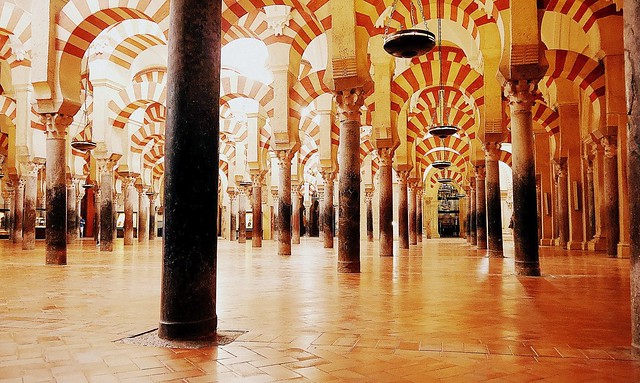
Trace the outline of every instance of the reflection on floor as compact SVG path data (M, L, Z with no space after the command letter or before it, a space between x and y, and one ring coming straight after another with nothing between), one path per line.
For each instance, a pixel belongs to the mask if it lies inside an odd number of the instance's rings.
M379 258L376 243L362 243L362 274L353 275L336 274L336 250L324 249L318 238L303 238L301 245L294 245L292 257L278 257L274 242L265 240L262 250L221 240L218 255L218 303L219 329L247 331L230 345L194 350L154 348L113 342L157 327L159 309L161 241L124 248L119 239L112 254L99 253L89 240L70 246L68 267L44 267L44 243L39 240L35 251L25 252L7 241L0 242L0 382L273 382L330 382L334 381L373 382L521 382L536 381L573 382L631 382L640 380L640 362L630 355L629 261L586 252L542 249L542 278L519 278L513 275L513 259L508 242L505 259L490 259L458 239L425 240L422 245L398 252L395 258Z

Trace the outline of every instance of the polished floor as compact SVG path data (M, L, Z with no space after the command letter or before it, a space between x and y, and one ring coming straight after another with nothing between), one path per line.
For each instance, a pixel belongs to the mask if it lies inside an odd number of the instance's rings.
M99 253L89 240L70 246L67 267L44 266L44 243L39 241L35 251L25 252L4 239L0 244L0 383L9 382L286 382L538 382L640 382L640 361L630 353L629 261L586 252L543 249L541 263L543 278L515 277L511 246L507 241L506 259L489 259L462 240L433 239L391 258L379 258L376 244L362 243L362 273L358 275L336 274L336 250L324 249L318 238L303 238L291 257L278 257L274 241L266 241L260 250L221 239L218 258L218 313L220 330L247 331L230 345L193 350L144 347L114 341L157 328L159 310L161 241L125 248L119 238L112 254Z

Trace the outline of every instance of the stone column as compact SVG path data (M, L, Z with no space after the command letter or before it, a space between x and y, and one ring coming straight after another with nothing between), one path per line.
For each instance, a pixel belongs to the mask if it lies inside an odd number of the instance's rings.
M292 232L291 239L292 244L300 244L300 208L301 204L300 197L301 197L300 188L301 185L293 184L291 187L292 213L292 218L291 216L292 223L291 227Z
M591 241L595 235L596 222L596 218L594 179L594 172L593 163L590 159L586 159L586 163L587 195L587 241Z
M10 187L6 189L7 198L9 211L8 220L8 227L10 235L10 239L13 240L14 233L15 207L15 198L16 190L15 192L16 186L10 186ZM12 182L13 185L16 184Z
M278 226L277 222L278 218L278 200L279 202L278 195L278 188L272 188L271 192L272 196L273 204L271 211L271 225L272 239L277 241L278 235L278 229L277 231Z
M471 188L467 185L464 190L465 190L467 198L467 202L466 223L466 239L468 244L470 245L472 244L471 223L472 211Z
M74 119L69 116L54 114L43 115L43 121L47 131L46 151L46 264L57 265L66 265L67 259L67 200L65 179L66 179L66 161L65 153L67 128ZM71 200L72 206L75 201Z
M94 191L94 204L95 208L94 221L94 228L95 226L94 235L94 239L97 245L102 245L100 244L101 234L101 227L102 223L101 218L101 213L102 199L101 197L102 193L100 188L96 188ZM98 172L100 172L100 168L98 166ZM100 246L100 251L102 251L102 246Z
M124 196L124 212L125 216L124 225L124 245L132 245L134 236L133 233L133 204L135 196L135 182L138 174L131 173L127 172L128 173L120 173L122 180L122 188Z
M241 245L246 243L246 213L247 201L248 185L241 184L238 188L239 192L238 201L238 241Z
M477 246L478 242L476 213L477 205L477 201L476 194L477 196L476 184L476 180L472 177L470 184L470 192L469 196L470 206L470 219L469 223L470 228L471 244L473 246Z
M417 181L412 181L408 183L408 231L409 245L417 245L416 215L416 195Z
M420 243L422 242L423 230L423 191L422 187L418 187L416 193L416 204L417 208L416 215L416 228L417 242Z
M291 245L292 241L291 230L291 209L292 211L291 198L292 189L291 180L291 165L292 153L288 150L277 151L279 171L278 208L277 226L279 246L278 251L278 255L291 255Z
M76 199L77 193L77 189L79 185L79 180L75 177L67 181L68 182L66 186L67 199L66 203L67 211L66 217L67 221L66 223L67 225L66 242L70 243L77 239L78 233L78 217Z
M559 245L566 250L569 237L569 198L567 170L567 165L566 158L562 157L555 163L558 180L558 217L559 239Z
M479 165L475 167L476 181L476 220L477 242L477 248L481 250L487 249L487 240L486 207L485 175L485 165Z
M43 165L39 163L29 162L26 166L26 170L23 175L25 181L24 194L24 214L22 227L23 229L23 233L22 250L31 250L35 249L35 229L36 219L37 197L37 179L39 170ZM66 204L66 196L65 198L65 206Z
M486 180L485 178L486 190L487 233L487 242L489 255L493 257L503 257L502 218L500 190L499 156L501 144L497 142L488 142L483 144L485 153Z
M322 175L324 182L324 195L325 195L323 208L323 234L324 248L333 248L334 244L334 187L335 173L330 170L323 170Z
M230 199L229 214L230 212L229 221L230 234L229 239L231 241L236 241L236 232L237 218L235 205L237 200L238 194L233 188L228 188L228 192Z
M505 87L505 93L509 101L511 117L513 157L512 156L514 209L514 246L516 275L540 276L537 229L535 162L533 134L532 106L535 99L535 82L523 80L506 82Z
M626 149L628 154L628 183L629 195L635 198L629 198L630 226L630 250L631 310L632 334L632 345L635 355L640 355L640 198L636 198L640 193L640 138L640 101L638 97L640 93L640 73L637 69L640 64L640 46L636 37L640 28L640 3L633 1L627 1L624 8L624 23L627 96L628 126L628 140Z
M76 219L77 225L76 238L82 238L83 234L80 229L80 221L82 217L82 210L81 212L82 201L84 197L86 192L83 186L79 182L76 188L76 201L75 199L76 207ZM86 221L85 223L85 230L86 228Z
M20 177L15 183L15 191L13 219L13 233L12 239L14 243L21 243L23 240L23 230L24 202L24 197L26 180L24 177Z
M148 194L149 202L149 240L153 240L157 238L156 217L156 207L155 205L157 194L156 192Z
M433 198L431 197L426 197L425 199L426 225L426 237L427 239L431 239L433 237L432 232L432 227L433 227L432 223L433 215L434 215L432 210L433 208L432 202Z
M174 340L215 339L217 326L216 304L217 258L217 205L219 126L220 55L221 39L220 33L222 1L217 0L172 0L169 18L169 33L172 37L169 42L167 92L166 147L171 148L165 155L164 231L160 326L158 334L160 338Z
M398 216L399 242L399 249L408 249L409 247L408 210L408 199L407 180L410 173L406 171L397 171L399 187Z
M614 135L601 138L601 143L604 148L604 191L603 195L605 215L604 223L606 243L606 250L609 257L617 257L617 248L620 237L619 208L618 180L617 147L617 139Z
M392 171L393 149L384 147L378 149L378 155L380 160L379 179L379 250L380 256L393 256L393 184Z
M138 229L137 233L138 241L143 243L148 241L149 237L148 220L148 210L146 204L146 194L149 190L148 186L141 185L137 188L138 194Z
M373 211L372 202L374 194L374 191L365 191L366 211L366 217L367 239L368 242L374 242L373 231Z
M338 153L339 173L339 194L338 265L338 272L353 273L360 273L360 185L361 181L360 168L360 121L361 115L360 108L364 103L364 91L361 87L351 89L339 90L334 93L340 117L340 137Z
M100 211L99 215L100 223L100 251L113 251L114 231L115 227L114 206L114 193L113 189L115 161L109 158L98 158L97 160L100 172L100 192L99 196L100 202Z
M251 174L252 184L252 205L253 219L252 242L252 247L256 247L258 248L262 247L263 234L262 209L262 184L264 180L264 175L260 174Z

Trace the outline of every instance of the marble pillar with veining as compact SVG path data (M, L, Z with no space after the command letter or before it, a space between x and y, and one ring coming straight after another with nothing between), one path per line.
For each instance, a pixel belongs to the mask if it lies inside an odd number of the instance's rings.
M408 210L408 183L409 171L397 171L399 191L398 212L399 247L401 249L409 249L409 245Z
M493 257L503 257L502 218L501 200L500 189L500 183L499 160L501 143L495 142L485 142L483 146L485 154L485 160L486 176L485 180L486 190L487 240L487 246L489 255Z
M615 136L606 136L601 139L601 143L604 148L604 190L603 197L604 201L605 223L604 227L605 231L604 235L606 239L606 249L608 257L616 257L617 253L618 243L620 239L619 205L618 174L617 147L617 140Z
M279 150L277 154L279 170L278 207L277 220L278 242L278 254L286 256L291 254L292 234L291 224L292 202L291 198L292 188L291 179L292 153L288 150Z
M334 190L335 172L328 170L323 170L322 175L324 183L324 199L322 208L323 212L322 216L323 218L323 243L324 248L333 248L334 244Z
M252 241L252 247L258 248L262 247L263 233L262 210L262 190L264 179L264 174L251 174L252 184L252 208L253 218Z
M392 175L393 148L378 148L378 154L380 163L379 176L379 184L378 188L379 192L379 252L380 256L393 256L393 235L393 180Z
M483 250L487 249L487 235L486 214L486 210L485 169L484 163L475 167L476 183L476 205L475 209L476 215L476 228L477 236L476 245L479 250Z

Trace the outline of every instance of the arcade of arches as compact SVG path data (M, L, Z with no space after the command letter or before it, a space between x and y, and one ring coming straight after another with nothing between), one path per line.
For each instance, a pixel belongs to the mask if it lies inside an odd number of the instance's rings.
M0 0L0 70L1 248L17 250L2 260L10 263L23 254L42 254L47 265L73 265L72 253L83 246L98 257L137 256L130 249L154 249L162 267L160 337L169 340L205 339L216 333L216 259L225 251L248 251L282 261L316 249L332 256L331 276L370 272L363 261L373 254L383 262L447 248L509 263L512 280L543 280L548 273L542 260L548 254L566 254L565 262L585 256L598 262L632 259L616 264L631 282L631 294L625 294L626 307L631 307L629 351L640 345L640 265L640 205L634 198L640 184L640 125L636 94L640 78L640 48L633 33L640 27L639 4L621 0L384 0L223 1L169 0ZM411 58L393 57L383 49L385 34L415 26L437 32L438 46L426 54ZM446 137L433 136L429 129L442 124L455 126L458 132ZM451 162L444 170L432 166L441 159ZM86 151L81 143L96 143Z

